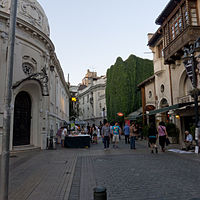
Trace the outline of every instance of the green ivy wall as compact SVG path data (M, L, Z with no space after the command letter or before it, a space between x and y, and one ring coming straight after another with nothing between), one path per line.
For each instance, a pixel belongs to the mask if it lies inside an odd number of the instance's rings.
M117 116L117 112L122 112L126 117L130 113L138 109L141 105L141 96L140 91L137 90L137 85L152 75L153 75L153 63L151 60L139 58L131 54L127 60L123 61L121 57L118 57L114 65L111 66L107 71L107 76L106 97L107 113L107 117L109 121L122 121L123 119Z

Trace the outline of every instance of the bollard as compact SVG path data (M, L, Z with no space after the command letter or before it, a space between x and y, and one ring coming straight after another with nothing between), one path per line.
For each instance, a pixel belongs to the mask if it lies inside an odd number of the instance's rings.
M94 200L107 200L107 195L106 188L104 187L97 187L93 189L94 193Z

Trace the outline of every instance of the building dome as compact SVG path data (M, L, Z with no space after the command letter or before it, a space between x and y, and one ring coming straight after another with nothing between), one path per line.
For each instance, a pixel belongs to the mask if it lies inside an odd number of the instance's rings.
M36 1L38 0L18 0L18 7L17 14L17 18L21 19L25 21L38 29L48 36L50 35L48 20L44 11L40 4ZM11 0L0 0L0 11L5 12L9 14L10 12L10 10Z

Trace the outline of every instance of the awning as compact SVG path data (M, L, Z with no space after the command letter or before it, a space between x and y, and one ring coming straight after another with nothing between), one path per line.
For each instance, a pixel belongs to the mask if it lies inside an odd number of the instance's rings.
M166 112L170 110L174 110L179 108L193 104L195 103L193 102L189 102L185 103L181 103L166 107L150 111L149 111L148 115L154 115L158 113L162 113Z
M127 116L127 119L131 120L135 120L140 117L142 117L142 108L139 108L139 109L131 113Z

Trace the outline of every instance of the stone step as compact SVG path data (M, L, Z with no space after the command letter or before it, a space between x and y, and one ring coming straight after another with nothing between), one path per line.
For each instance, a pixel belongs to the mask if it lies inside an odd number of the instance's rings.
M36 150L41 150L41 148L39 147L37 147L33 145L22 145L20 146L14 146L12 150L10 152L11 155L21 152L31 151Z

